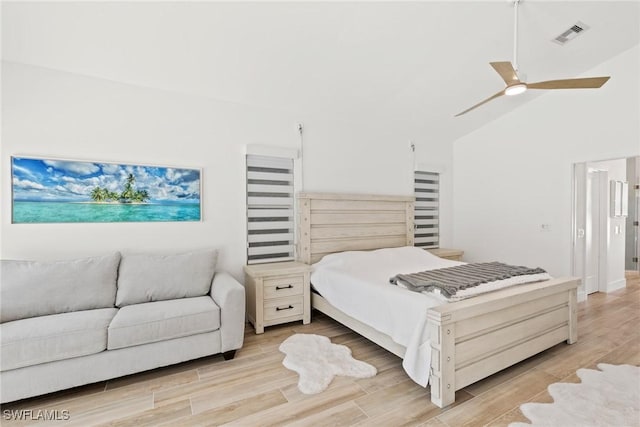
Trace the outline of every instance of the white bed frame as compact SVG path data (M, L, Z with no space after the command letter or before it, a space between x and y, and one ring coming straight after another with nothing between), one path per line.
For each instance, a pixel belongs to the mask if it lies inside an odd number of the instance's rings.
M431 387L431 399L439 408L449 405L455 401L455 391L564 341L571 344L577 341L577 289L580 279L566 278L512 287L458 302L429 309L428 314L432 351L430 383ZM351 250L370 250L387 247L413 246L414 225L414 197L351 194L299 193L298 198L299 231L298 259L309 264L316 262L326 254ZM400 357L404 356L406 348L396 343L388 336L336 309L322 297L314 293L311 306Z

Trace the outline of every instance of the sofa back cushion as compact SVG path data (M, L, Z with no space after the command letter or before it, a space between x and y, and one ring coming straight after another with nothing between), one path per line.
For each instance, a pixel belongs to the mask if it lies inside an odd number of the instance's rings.
M217 258L217 251L212 249L181 254L169 255L124 255L120 264L117 287L116 306L121 307L134 304L181 298L202 296L209 293L215 269Z
M65 261L52 261L46 262L1 260L0 279L0 323L27 318L84 310L114 307L116 292L116 283L120 253L115 253L110 255Z

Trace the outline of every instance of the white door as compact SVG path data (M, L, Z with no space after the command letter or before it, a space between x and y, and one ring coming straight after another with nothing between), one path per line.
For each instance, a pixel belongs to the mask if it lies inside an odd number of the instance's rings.
M599 290L603 276L606 272L606 267L602 265L606 260L606 233L607 207L608 205L606 187L608 175L606 171L589 171L587 176L586 201L586 237L585 290L588 295Z

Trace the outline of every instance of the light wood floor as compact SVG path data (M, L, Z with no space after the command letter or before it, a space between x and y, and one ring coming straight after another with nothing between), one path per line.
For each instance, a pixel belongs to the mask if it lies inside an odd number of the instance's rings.
M578 382L575 372L578 368L595 368L598 362L640 365L640 275L628 275L627 288L610 294L593 294L579 308L579 341L573 345L561 344L458 392L455 404L442 411L430 402L429 391L416 385L403 372L400 359L324 316L316 313L311 324L304 326L298 323L268 328L264 335L256 336L248 326L244 346L233 361L224 361L220 355L2 406L2 410L69 410L70 420L56 425L178 426L182 425L295 426L339 425L414 426L504 426L513 421L527 421L519 411L519 405L527 401L546 402L552 401L545 388L553 382ZM297 375L280 365L283 358L277 347L286 338L295 332L321 334L350 347L355 357L376 366L379 372L374 378L357 380L337 377L325 392L310 396L301 395L296 386ZM2 425L28 425L2 419ZM47 425L41 421L33 424L40 426Z

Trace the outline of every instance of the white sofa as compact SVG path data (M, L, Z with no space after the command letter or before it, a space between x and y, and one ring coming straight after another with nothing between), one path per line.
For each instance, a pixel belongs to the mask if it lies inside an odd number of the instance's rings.
M245 308L244 287L228 274L215 271L217 252L212 249L175 255L112 255L67 261L42 262L26 261L2 261L0 275L0 402L4 403L85 384L96 382L222 352L226 359L232 358L243 343Z

